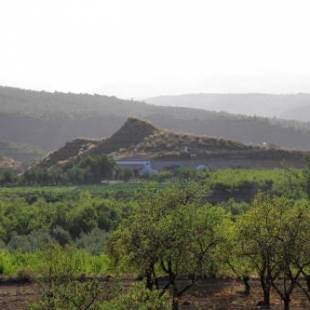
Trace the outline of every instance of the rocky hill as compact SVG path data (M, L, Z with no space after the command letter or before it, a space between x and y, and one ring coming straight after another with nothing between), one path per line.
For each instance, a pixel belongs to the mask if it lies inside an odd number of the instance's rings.
M271 166L280 166L282 162L297 166L302 166L307 152L287 150L266 145L264 146L256 146L243 144L235 141L202 135L195 135L187 133L182 133L164 129L158 128L147 121L135 118L128 118L121 128L108 138L99 140L79 139L74 140L50 155L40 163L40 167L63 166L70 165L75 161L79 160L85 156L91 154L103 154L112 156L116 159L128 158L145 158L157 160L187 160L228 159L247 160L263 162L267 162Z
M86 154L92 149L96 147L99 143L104 141L82 138L78 138L70 142L67 142L64 146L54 152L51 153L39 163L39 166L43 167L60 166L64 166L69 163L74 161L85 154Z
M17 170L17 171L22 169L21 164L13 159L5 156L0 156L0 170L5 169L10 169Z
M131 100L124 100L114 97L99 95L78 94L54 92L54 93L25 90L7 87L0 87L0 140L8 141L19 144L26 144L41 148L46 152L54 151L62 146L68 141L72 140L79 136L99 139L110 136L119 129L129 116L133 116L149 120L157 127L200 135L208 135L230 140L240 141L245 144L274 144L285 148L310 150L310 124L257 117L252 117L219 112L215 112L199 109L165 106L159 106ZM284 102L286 97L269 96L264 102L270 104L277 102L277 109L281 111L280 101ZM243 106L251 102L257 103L253 98L265 98L264 96L244 95L242 99ZM236 103L240 98L230 102L231 97L227 95L224 99L230 104L230 108L236 113L238 112ZM294 103L300 96L291 96L290 100ZM35 154L32 159L38 159Z

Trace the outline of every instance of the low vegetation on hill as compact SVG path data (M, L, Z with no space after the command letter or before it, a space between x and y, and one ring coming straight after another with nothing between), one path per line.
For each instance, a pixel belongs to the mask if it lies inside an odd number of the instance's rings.
M144 141L147 137L151 137L160 130L147 121L135 118L129 117L126 121L121 128L117 131L109 138L105 140L98 144L98 147L92 150L93 153L99 153L109 154L113 152L117 152L122 149L125 151L130 147L134 147L138 144Z
M41 161L40 166L45 167L49 167L54 165L58 165L62 166L67 164L68 162L76 160L79 157L86 153L93 148L97 146L100 141L98 140L94 140L83 138L78 138L70 142L67 142L63 147L50 154L45 158Z

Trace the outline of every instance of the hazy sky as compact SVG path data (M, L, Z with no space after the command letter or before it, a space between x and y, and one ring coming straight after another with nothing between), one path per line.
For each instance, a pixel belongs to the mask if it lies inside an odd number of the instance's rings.
M274 92L279 93L310 92L310 42L309 38L310 20L310 1L290 0L112 0L0 0L0 84L25 88L82 92L94 92L125 97L141 98L154 95L195 92Z

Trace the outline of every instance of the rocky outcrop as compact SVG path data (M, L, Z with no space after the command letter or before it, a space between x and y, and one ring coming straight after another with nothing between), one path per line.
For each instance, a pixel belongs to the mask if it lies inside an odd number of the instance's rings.
M275 147L246 145L236 141L221 139L204 135L202 136L176 132L157 128L147 121L136 118L129 118L119 130L115 132L112 136L104 140L78 139L74 140L50 155L39 164L43 167L50 167L56 165L65 165L90 154L103 154L112 156L118 159L127 158L146 158L159 161L205 161L205 165L211 168L238 167L266 167L270 168L275 167L280 167L284 164L297 167L303 167L305 158L310 154L306 152L287 150ZM194 162L193 167L197 166Z
M21 170L21 163L14 160L14 159L4 156L0 156L0 169L8 169Z

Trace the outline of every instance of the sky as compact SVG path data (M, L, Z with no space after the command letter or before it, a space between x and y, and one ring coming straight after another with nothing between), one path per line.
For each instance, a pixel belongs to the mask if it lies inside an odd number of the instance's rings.
M38 90L97 93L137 99L166 94L213 92L223 93L232 92L257 92L280 93L310 92L310 42L309 38L310 20L310 1L296 0L36 0L0 0L0 84Z

